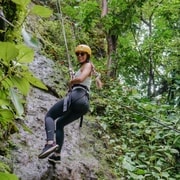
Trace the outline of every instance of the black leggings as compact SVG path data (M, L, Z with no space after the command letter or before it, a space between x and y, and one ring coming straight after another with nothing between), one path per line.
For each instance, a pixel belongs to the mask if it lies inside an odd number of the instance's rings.
M87 113L89 109L89 103L88 96L86 91L80 88L74 90L70 93L70 97L68 101L70 101L70 106L69 106L67 111L65 112L63 112L64 99L62 99L50 108L45 117L45 127L47 139L47 141L54 140L55 125L54 121L57 120L56 123L56 142L59 146L59 148L57 151L59 154L61 151L64 140L64 126L65 126L70 123L79 118L83 115Z

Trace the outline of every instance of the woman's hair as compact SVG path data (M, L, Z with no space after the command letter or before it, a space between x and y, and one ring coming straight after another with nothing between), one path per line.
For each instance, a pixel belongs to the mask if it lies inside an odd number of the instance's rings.
M92 66L92 75L94 75L95 76L96 86L98 89L102 89L103 85L102 81L101 80L101 74L97 72L93 63L91 62L90 62Z
M86 62L90 62L90 56L87 52L86 54L87 54Z

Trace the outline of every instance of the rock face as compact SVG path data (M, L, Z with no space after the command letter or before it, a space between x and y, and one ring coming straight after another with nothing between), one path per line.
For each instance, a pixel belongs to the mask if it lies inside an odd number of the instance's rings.
M44 117L46 113L51 106L58 101L58 98L54 96L49 93L36 88L32 88L27 98L26 113L24 120L19 120L18 126L19 128L19 133L12 135L11 139L14 143L16 148L12 151L13 173L15 174L22 180L85 180L94 180L98 179L97 172L99 167L99 163L97 159L93 155L97 148L93 135L92 130L92 123L88 122L85 115L83 126L80 130L79 125L79 119L66 127L65 128L65 139L61 157L62 160L60 164L55 165L54 167L48 163L47 159L39 160L38 155L41 151L44 146L46 138L45 134L44 125ZM54 72L55 65L52 60L46 58L46 57L36 54L34 61L31 63L30 68L34 73L37 76L47 85L55 88L60 85L63 78L61 72Z

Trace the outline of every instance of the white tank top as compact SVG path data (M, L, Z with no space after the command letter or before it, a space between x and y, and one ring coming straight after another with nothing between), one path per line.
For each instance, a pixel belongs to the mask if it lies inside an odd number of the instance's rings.
M89 91L90 90L91 82L91 77L88 76L83 82L79 83L80 84L85 86L88 87ZM79 77L81 74L81 70L80 69L75 73L75 77Z

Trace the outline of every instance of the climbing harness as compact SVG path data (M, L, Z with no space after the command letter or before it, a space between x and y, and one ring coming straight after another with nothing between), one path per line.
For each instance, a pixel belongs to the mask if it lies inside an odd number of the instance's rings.
M60 3L60 0L57 0L57 9L60 16L59 20L60 20L62 27L63 34L66 50L67 55L69 70L70 78L73 79L75 74L74 70L73 69L69 54L69 52L68 48L66 35L65 30L63 17ZM71 99L71 93L72 89L71 88L64 99L63 112L67 111L67 110L70 105L71 102L72 104ZM79 127L82 127L83 116L81 116L80 119L80 123Z
M64 99L63 110L63 112L66 112L67 111L69 106L76 101L71 102L71 92L76 89L83 89L85 93L86 94L82 94L84 95L82 96L78 99L76 100L78 100L85 96L86 95L87 95L89 100L89 91L87 87L83 85L79 84L77 84L73 86L71 90L69 90L69 91Z
M69 70L70 78L73 79L75 74L73 69L69 54L69 52L68 48L66 35L65 30L63 17L61 7L60 0L57 0L56 2L57 10L60 16L60 18L59 19L62 26L62 30L65 44L67 57L68 61ZM67 111L68 107L70 104L67 103L70 102L70 97L71 99L70 95L71 91L70 89L68 93L64 99L63 112ZM82 127L83 116L81 117L80 118L80 127Z
M68 111L68 109L70 106L70 105L74 103L78 100L84 97L85 96L87 96L89 100L89 91L87 87L83 85L79 84L77 84L73 86L71 90L69 90L69 91L64 99L63 109L63 113L64 112ZM71 97L72 99L71 95L72 91L76 90L77 89L83 89L85 93L83 93L83 95L81 97L74 101L71 101ZM80 118L80 123L79 127L82 127L83 117L82 115Z
M86 86L79 84L80 85L75 85L73 86L73 90L78 89L76 88L80 88L84 90L85 92L85 93L81 98L85 96L85 94L88 98L89 100L89 90ZM83 116L80 117L80 122L79 126L81 129L83 121Z
M69 69L70 78L73 79L75 74L73 68L70 58L69 53L67 42L67 40L65 30L63 16L61 8L61 5L60 0L57 0L56 2L57 10L60 16L59 20L61 24L62 28L63 35L66 49L67 56ZM67 111L68 107L70 106L69 103L71 99L70 98L71 90L69 90L69 91L65 98L64 99L64 103L63 110L64 112ZM78 84L75 88L75 86L72 87L72 90L78 88L84 88L86 93L85 94L86 96L87 94L89 99L89 90L88 91L87 87L81 87L83 86ZM96 71L94 66L91 62L92 68L92 75L95 75L97 80L99 77L100 79L100 74ZM77 48L85 48L90 56L91 54L91 48L90 50L89 46L85 45L80 45L75 49L78 50ZM83 117L84 116L80 117L80 127L82 127Z

